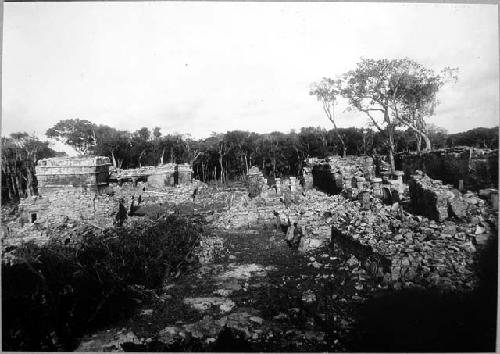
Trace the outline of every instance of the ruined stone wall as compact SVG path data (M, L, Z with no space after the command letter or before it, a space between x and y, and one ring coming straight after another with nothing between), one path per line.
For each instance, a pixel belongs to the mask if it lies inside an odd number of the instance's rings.
M498 150L491 151L484 149L467 148L461 149L455 148L453 149L445 149L422 153L421 154L411 153L398 154L395 158L396 168L404 171L407 179L418 170L422 171L432 178L440 180L453 186L459 189L459 181L463 179L463 188L474 191L484 188L492 187L497 188L498 184Z
M111 226L118 208L118 202L117 198L107 193L102 189L97 191L86 188L68 186L56 188L47 189L44 195L22 201L20 205L23 222L31 222L46 225L63 223L68 220L90 221L96 222L102 226Z
M352 179L356 177L363 177L369 181L375 176L375 170L372 157L366 156L348 156L344 158L337 156L333 156L326 159L310 159L306 161L307 167L312 168L313 186L329 194L337 194L344 189L352 186Z
M246 182L247 184L249 197L252 198L259 196L268 189L268 185L267 180L263 175L263 173L255 165L249 169Z
M188 164L178 164L176 167L177 178L176 183L180 185L189 184L192 182L192 176L193 172L191 166Z
M188 184L192 183L193 178L192 177L193 172L191 166L188 164L182 164L169 163L159 166L145 166L140 168L123 170L117 169L112 171L110 175L110 180L120 183L127 182L134 182L134 185L138 181L147 181L148 186L155 188L162 188L171 186Z
M167 186L174 186L176 183L176 164L170 163L155 168L150 170L147 180L148 186L160 188Z
M414 212L420 215L424 215L433 220L442 221L452 217L460 219L464 219L471 211L486 204L484 200L478 198L478 196L471 192L463 194L457 189L445 184L439 180L434 180L420 171L416 171L418 172L410 177L409 186L411 205Z
M38 191L40 195L51 193L51 190L62 188L69 186L93 190L98 190L108 185L109 169L110 162L107 157L99 156L87 156L85 157L75 157L53 158L43 159L39 161L36 167L36 175L38 183Z

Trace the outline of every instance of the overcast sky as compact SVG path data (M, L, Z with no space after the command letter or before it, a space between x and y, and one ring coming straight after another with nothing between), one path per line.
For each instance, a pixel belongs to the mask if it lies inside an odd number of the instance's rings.
M2 136L18 130L41 135L61 119L77 118L132 131L144 126L162 128L162 133L190 133L194 137L207 137L210 133L238 129L266 132L276 130L287 131L306 126L332 127L315 98L308 94L310 84L324 76L334 76L353 68L360 58L393 58L408 57L438 71L445 66L459 67L459 81L442 89L439 96L441 104L430 121L453 133L479 126L494 127L499 121L499 82L497 5L359 3L288 3L126 2L34 3L4 3L3 51ZM361 114L344 112L344 107L338 107L337 112L339 126L364 126L368 120Z

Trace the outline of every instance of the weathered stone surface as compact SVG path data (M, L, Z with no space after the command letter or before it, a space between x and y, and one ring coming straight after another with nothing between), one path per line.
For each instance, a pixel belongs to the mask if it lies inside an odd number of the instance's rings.
M373 158L366 156L347 156L343 158L339 156L331 156L326 159L310 159L306 160L307 166L312 167L313 180L314 186L321 190L331 194L336 194L348 187L360 188L364 188L363 182L374 177L374 171ZM358 182L357 177L359 180L359 187Z
M109 169L110 163L109 158L102 156L87 156L83 157L75 157L55 158L41 159L36 167L36 175L38 183L38 191L41 196L51 192L51 190L63 187L79 187L94 190L99 190L108 185Z
M498 187L498 150L483 149L463 147L454 147L456 148L434 150L429 152L423 152L419 154L413 153L403 153L395 155L396 166L405 172L407 178L418 170L422 170L432 178L441 180L458 188L460 179L462 180L464 188L470 190L478 191L483 188L490 187Z
M262 173L256 166L254 166L248 170L247 178L248 194L250 198L254 198L261 195L265 191L268 189L267 182Z
M186 304L201 312L205 312L213 307L219 308L221 312L229 312L236 305L231 299L222 297L204 297L202 298L186 298L182 301Z
M454 199L449 200L449 206L451 214L451 215L455 216L459 218L463 218L466 217L467 205L465 201L460 199L459 197L452 198Z

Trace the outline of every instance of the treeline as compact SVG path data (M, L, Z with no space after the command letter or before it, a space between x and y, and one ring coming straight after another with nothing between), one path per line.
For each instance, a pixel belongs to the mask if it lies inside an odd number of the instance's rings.
M73 147L81 154L91 154L108 156L116 168L128 169L144 166L154 166L166 163L188 163L192 165L195 178L206 182L212 180L223 182L243 177L251 166L256 165L268 176L280 177L300 174L305 159L312 157L322 158L330 155L341 154L345 146L346 153L352 155L387 155L387 148L385 132L359 128L338 128L337 131L320 128L309 127L287 133L275 132L264 134L237 130L221 134L214 134L208 138L195 140L186 135L174 134L163 135L159 127L151 129L144 127L134 132L120 130L104 125L97 125L85 120L72 119L59 122L47 131L47 137L55 138ZM2 138L2 197L4 201L28 196L36 193L36 180L34 176L34 167L39 159L55 156L56 152L50 149L48 142L39 140L24 133L16 133L7 138ZM433 149L465 145L476 147L498 148L498 128L477 128L457 134L449 134L442 128L430 125L428 132ZM395 152L416 151L418 142L414 133L409 129L395 131Z
M35 175L35 166L40 159L56 156L56 152L49 147L49 142L45 141L40 141L37 137L30 136L26 133L14 133L7 137L2 137L2 202L9 200L16 200L20 198L37 194L37 183Z

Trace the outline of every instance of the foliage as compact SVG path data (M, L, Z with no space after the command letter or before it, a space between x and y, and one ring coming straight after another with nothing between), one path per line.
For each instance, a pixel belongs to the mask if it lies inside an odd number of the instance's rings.
M54 240L43 246L24 244L11 252L15 257L14 262L7 262L9 258L4 254L2 267L3 307L3 350L72 350L72 340L91 327L106 323L133 308L133 298L147 294L146 290L160 287L166 275L180 264L197 243L200 236L200 227L184 219L171 216L148 227L151 221L136 225L132 228L113 228L97 232L91 229L82 230L78 240Z
M337 127L335 120L334 108L338 97L341 93L341 79L336 79L324 78L319 82L313 84L309 94L316 96L317 100L321 102L323 110L328 118L332 123L334 127L334 130L337 134L337 136L342 146L342 155L344 158L347 153L346 150L346 146L342 137L338 132Z
M474 147L485 148L498 149L499 133L499 128L497 127L489 128L479 127L464 132L448 135L446 142L447 146L451 147L454 146L470 146Z
M363 59L357 63L356 68L347 72L344 76L342 95L347 98L350 106L361 112L365 113L369 119L371 125L381 132L385 131L387 135L387 147L392 170L394 167L394 158L395 146L394 135L397 127L406 127L412 130L427 142L427 148L431 148L425 127L424 117L432 115L437 102L436 95L440 87L447 81L452 78L456 79L456 69L445 68L440 75L436 75L432 70L426 68L412 60L406 59ZM420 149L420 139L416 146Z
M48 129L46 133L47 137L61 141L70 146L80 153L84 155L92 151L97 142L95 131L96 125L87 120L73 119L69 119L65 120L62 120L52 127Z
M44 142L33 136L29 136L26 132L11 133L9 138L2 138L2 201L5 202L9 200L16 200L22 197L36 194L37 190L37 185L35 175L35 166L38 160L41 159L55 156L55 152L49 147L49 142Z
M250 166L258 166L266 176L300 176L304 160L311 157L323 158L330 155L341 154L345 151L356 155L390 154L389 133L392 137L392 147L394 152L411 151L419 151L419 136L413 129L405 128L401 122L395 123L392 130L378 130L373 126L369 128L340 128L328 130L316 127L305 127L297 132L292 130L288 133L276 132L261 134L241 130L229 131L224 134L215 134L205 139L194 140L190 137L177 134L162 134L159 128L149 129L144 127L133 133L116 129L105 125L94 125L96 143L91 152L96 154L108 156L117 168L136 168L142 166L155 166L170 162L177 163L191 163L195 178L205 181L216 180L225 183L229 180L243 179ZM473 146L498 146L498 129L475 130L475 135L450 135L451 139L444 129L431 124L425 124L426 133L433 147L455 146L461 143Z

